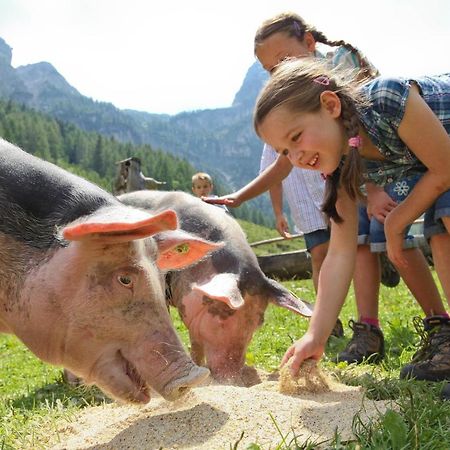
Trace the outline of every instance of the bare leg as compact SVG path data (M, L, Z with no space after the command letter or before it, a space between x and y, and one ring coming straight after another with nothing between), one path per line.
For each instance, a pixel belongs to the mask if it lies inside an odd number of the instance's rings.
M445 295L450 308L450 234L446 233L433 236L430 241L435 268L442 286Z
M357 249L356 263L353 280L356 302L359 318L364 317L378 319L378 309L379 289L381 277L381 273L378 254L370 251L369 245L359 245Z
M419 248L412 248L403 251L408 263L407 267L396 267L401 277L424 312L426 316L429 316L445 314L446 311L436 285L430 271L426 260L422 252ZM450 262L450 256L447 256L448 261Z
M318 281L320 269L325 258L327 253L328 247L328 242L326 242L313 247L310 251L312 267L312 276L314 287L317 294L318 288Z

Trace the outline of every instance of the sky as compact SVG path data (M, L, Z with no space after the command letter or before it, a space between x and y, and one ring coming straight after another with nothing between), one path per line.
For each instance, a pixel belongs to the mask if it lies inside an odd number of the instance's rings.
M12 67L45 61L50 62L66 80L82 94L99 101L111 102L120 109L132 109L154 113L175 114L184 111L225 107L230 106L245 77L246 72L255 60L253 52L254 33L262 21L282 11L294 11L331 39L343 39L360 48L384 75L399 75L412 76L450 71L450 0L377 0L372 2L357 0L154 0L0 0L0 35L13 49Z

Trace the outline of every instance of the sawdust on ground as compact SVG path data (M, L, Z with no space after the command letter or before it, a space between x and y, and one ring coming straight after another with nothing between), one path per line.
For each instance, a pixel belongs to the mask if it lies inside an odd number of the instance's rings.
M297 442L322 442L332 439L337 429L343 441L353 440L352 427L353 418L358 412L364 422L384 411L389 406L384 402L376 402L366 399L362 388L343 385L322 374L315 365L308 365L294 381L286 369L279 374L258 373L261 382L250 387L212 384L193 389L183 398L173 403L156 396L145 406L120 405L115 403L85 409L74 419L61 425L58 430L59 443L50 448L54 450L68 449L115 450L185 449L208 450L230 449L241 438L238 447L243 449L251 443L259 444L262 449L274 448L285 438L288 443L296 434ZM307 383L308 374L313 375Z

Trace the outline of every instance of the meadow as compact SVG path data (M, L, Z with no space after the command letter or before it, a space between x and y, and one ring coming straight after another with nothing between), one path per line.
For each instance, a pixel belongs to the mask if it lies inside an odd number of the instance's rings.
M433 383L399 380L399 369L409 362L419 343L419 338L413 327L413 318L422 314L402 281L395 289L382 286L380 300L381 322L386 342L386 357L380 365L363 364L359 366L350 366L331 362L337 353L343 349L351 334L346 322L355 315L354 298L351 289L340 316L344 324L346 337L342 338L331 338L321 365L345 384L364 386L368 398L378 400L392 399L397 407L378 417L370 423L364 423L355 418L354 423L355 441L343 443L338 435L326 446L331 449L450 449L450 402L439 401L439 394L444 383ZM49 365L39 360L14 337L0 334L0 450L48 449L48 441L55 441L58 425L62 421L69 420L83 408L109 401L95 388L72 388L63 383L61 369ZM282 356L289 345L304 333L307 327L307 321L281 308L269 307L266 313L265 322L255 335L246 355L246 363L268 371L277 369ZM308 301L314 301L314 292L311 280L293 280L282 283L299 297ZM312 449L316 446L310 442L301 442L294 436L287 437L289 430L277 430L275 423L274 432L280 434L280 443L276 449ZM250 242L276 237L275 231L241 221ZM291 250L302 246L301 239L291 242L271 245L270 252ZM172 317L183 341L188 349L187 332L178 318L176 311L172 311ZM236 450L264 450L256 444L243 448L236 442L224 443L224 448Z

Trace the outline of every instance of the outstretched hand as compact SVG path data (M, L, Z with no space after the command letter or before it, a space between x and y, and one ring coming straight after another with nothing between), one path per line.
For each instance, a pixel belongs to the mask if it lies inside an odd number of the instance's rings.
M210 197L202 196L201 199L202 200L207 203L211 204L220 205L225 205L231 207L239 207L242 202L235 197L231 195L230 196L214 197Z
M314 338L307 332L304 336L289 347L282 359L281 366L282 368L292 357L290 368L290 370L292 377L296 377L300 367L306 359L313 359L319 361L324 352L325 346L318 344Z

